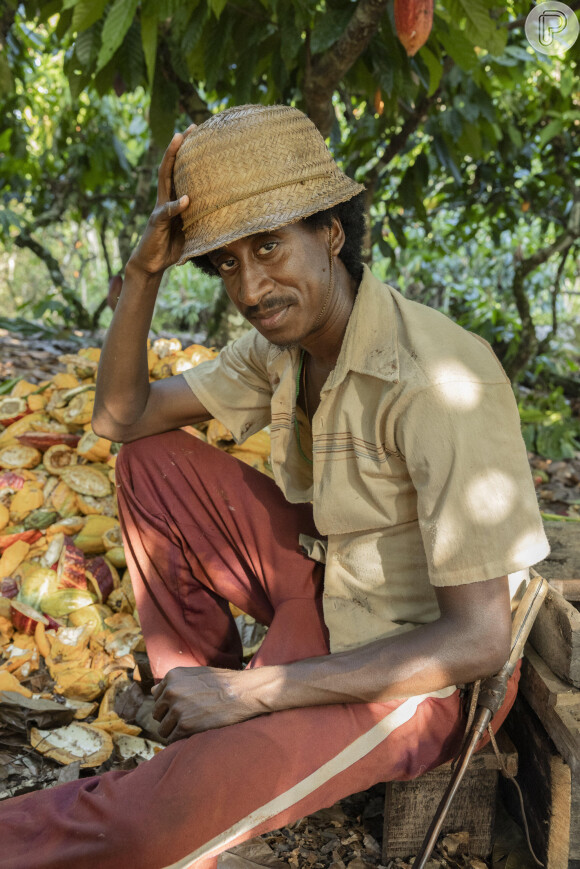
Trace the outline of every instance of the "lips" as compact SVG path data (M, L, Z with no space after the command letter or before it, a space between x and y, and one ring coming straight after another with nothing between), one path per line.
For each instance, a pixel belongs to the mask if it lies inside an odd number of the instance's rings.
M283 305L285 306L275 309L274 311L270 310L257 314L252 315L251 320L257 323L261 328L272 328L277 326L283 318L288 310L289 305Z

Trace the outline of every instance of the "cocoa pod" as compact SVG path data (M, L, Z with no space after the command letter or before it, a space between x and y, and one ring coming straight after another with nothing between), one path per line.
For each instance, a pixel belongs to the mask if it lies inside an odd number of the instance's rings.
M414 56L421 47L426 43L432 28L433 18L433 0L394 0L394 16L396 32L409 57Z

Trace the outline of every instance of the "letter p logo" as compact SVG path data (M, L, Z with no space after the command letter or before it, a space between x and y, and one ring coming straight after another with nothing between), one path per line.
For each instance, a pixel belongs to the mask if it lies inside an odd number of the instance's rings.
M567 17L561 12L557 10L551 10L541 13L539 19L539 41L544 46L550 46L554 40L554 35L562 32L567 27Z
M566 4L557 0L546 0L537 3L527 16L525 24L525 31L528 41L535 50L543 54L563 56L567 50L574 44L578 37L580 30L580 23L574 11Z

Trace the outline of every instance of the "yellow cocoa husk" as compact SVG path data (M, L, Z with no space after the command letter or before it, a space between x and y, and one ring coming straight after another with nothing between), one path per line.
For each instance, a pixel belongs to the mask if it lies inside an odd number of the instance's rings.
M9 394L13 397L26 397L29 393L37 391L38 385L34 384L25 380L20 380L13 388Z
M4 550L0 559L0 579L11 576L12 574L26 558L30 549L30 544L22 540L17 540Z
M78 378L71 374L66 372L59 372L52 379L53 386L57 389L62 390L66 390L73 389L80 385Z
M111 517L99 515L89 515L86 519L84 526L74 539L75 544L86 554L99 554L105 551L105 545L103 541L103 533L119 524L117 519Z
M48 399L47 393L41 393L37 394L32 394L26 397L28 408L32 411L39 411L43 410L46 406Z
M0 531L4 529L9 523L10 519L10 514L8 508L4 504L0 503Z
M49 497L48 502L49 506L51 506L64 518L76 516L79 512L78 496L62 478L53 490Z
M29 698L32 696L32 692L21 684L15 676L6 670L0 670L0 692L5 691L15 692Z
M111 441L97 435L92 430L88 430L81 438L77 446L77 452L79 456L87 461L106 461L110 455Z
M44 501L43 488L42 483L37 481L29 480L23 486L13 497L10 507L10 517L16 525L33 511L42 506Z

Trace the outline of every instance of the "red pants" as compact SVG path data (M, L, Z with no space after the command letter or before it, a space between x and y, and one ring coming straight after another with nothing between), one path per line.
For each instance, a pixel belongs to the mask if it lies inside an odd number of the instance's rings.
M452 757L465 727L459 692L446 690L438 695L384 703L334 705L283 711L192 736L171 745L133 771L116 771L0 802L0 869L157 869L192 866L211 869L218 853L249 837L280 827L381 781L412 778ZM252 667L328 654L326 630L321 615L322 567L304 556L298 548L298 533L316 534L309 505L288 505L272 480L179 430L124 446L117 462L118 494L128 560L153 673L159 678L173 666L210 665L240 668L241 646L227 600L270 627ZM516 677L496 723L501 723L516 696Z

